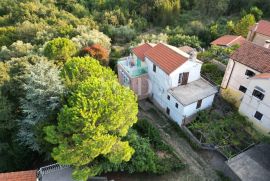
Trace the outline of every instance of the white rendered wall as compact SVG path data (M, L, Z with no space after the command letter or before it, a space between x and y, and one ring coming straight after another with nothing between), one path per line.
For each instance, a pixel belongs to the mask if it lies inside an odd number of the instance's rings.
M183 116L184 116L188 117L193 115L198 112L198 111L203 110L207 108L211 107L214 99L215 94L213 95L212 95L203 99L202 102L201 107L197 109L196 110L197 102L195 102L189 105L184 107L184 111Z
M265 132L265 133L270 132L270 80L268 79L252 79L245 94L243 99L240 105L239 110L240 113L246 116L258 127ZM253 90L254 90L256 86L261 88L265 90L264 95L265 95L263 100L261 100L253 96L252 97ZM256 111L257 111L263 114L263 116L261 120L257 120L254 116Z
M233 65L233 60L230 59L230 60L225 73L222 84L222 88L226 88L226 84L227 84L227 88L231 89L240 94L236 95L239 97L235 98L241 100L244 94L240 91L239 90L240 85L246 87L248 86L250 82L250 78L246 75L245 76L246 70L250 70L254 72L256 75L261 73L257 71L242 64L238 62L234 61L234 68ZM232 74L231 72L232 70Z

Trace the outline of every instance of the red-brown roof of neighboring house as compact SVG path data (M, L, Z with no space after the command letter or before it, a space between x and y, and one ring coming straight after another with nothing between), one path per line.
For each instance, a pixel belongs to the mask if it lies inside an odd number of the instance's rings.
M178 48L180 49L180 50L184 52L189 53L195 50L191 47L189 46L183 46Z
M152 44L151 46L149 43L145 43L143 44L133 48L132 51L137 57L143 61L144 61L145 56L144 55L145 52L152 48Z
M28 171L11 172L7 173L0 173L0 181L36 181L36 170L30 170Z
M270 72L270 49L252 43L247 41L244 41L246 42L239 47L231 56L230 58L249 67L262 73Z
M166 45L162 43L160 43L156 45L156 46L149 50L145 53L145 57L149 58L154 63L161 69L166 73L169 74L179 67L188 60L188 57L182 55L178 52L169 47L169 45ZM186 54L184 51L183 54ZM183 51L179 50L177 51L181 51L181 52Z
M225 35L223 36L222 36L210 43L213 45L222 46L230 46L235 45L237 44L242 45L245 40L246 39L241 36L229 35Z
M270 22L265 20L260 20L257 24L253 25L250 29L251 30L264 35L269 36L270 36Z
M263 74L259 74L255 76L254 77L254 78L265 79L270 79L270 73L261 73Z

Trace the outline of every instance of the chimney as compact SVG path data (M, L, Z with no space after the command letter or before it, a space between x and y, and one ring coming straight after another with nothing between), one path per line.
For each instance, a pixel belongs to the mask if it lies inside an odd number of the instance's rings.
M255 36L255 34L258 28L259 23L256 23L254 28L250 30L250 34L247 40L251 41L252 42Z
M197 52L194 50L190 52L190 60L195 62L197 59Z
M270 40L266 40L264 46L266 48L270 48Z

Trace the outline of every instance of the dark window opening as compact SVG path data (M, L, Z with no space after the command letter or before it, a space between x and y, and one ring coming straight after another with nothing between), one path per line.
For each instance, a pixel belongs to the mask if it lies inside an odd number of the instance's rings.
M181 72L179 75L178 83L180 86L182 82L182 78L183 74Z
M170 114L170 110L167 106L166 111L166 112L169 116Z
M156 72L156 65L153 64L153 72Z
M250 70L246 70L245 75L250 76L248 77L252 77L256 74L254 72Z
M168 95L167 94L167 99L170 100L170 96Z
M198 100L197 104L196 109L200 108L202 103L202 100Z
M263 114L257 111L256 112L254 116L257 120L261 120L263 115Z
M178 108L178 103L175 103L175 107Z
M254 96L261 100L263 100L264 96L264 94L259 91L255 89L254 90L252 94Z
M241 85L240 84L239 90L244 93L246 92L247 88Z

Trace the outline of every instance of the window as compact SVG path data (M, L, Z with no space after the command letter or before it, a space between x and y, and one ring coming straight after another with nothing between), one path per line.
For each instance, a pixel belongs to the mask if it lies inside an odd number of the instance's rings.
M178 108L178 103L175 103L175 107Z
M153 64L153 72L156 72L156 66L157 65Z
M261 100L263 100L264 96L265 95L261 92L255 89L254 90L252 94L254 96Z
M170 110L167 106L166 111L166 112L169 116L170 114Z
M248 77L252 77L256 74L254 72L250 70L246 70L245 75L250 76Z
M202 100L198 100L197 104L196 109L200 108L202 103Z
M181 85L182 81L182 78L183 74L181 73L179 74L178 85Z
M167 94L167 99L170 100L170 96L168 95Z
M241 85L240 84L239 90L244 93L246 92L247 88Z
M257 111L256 112L254 116L257 120L261 120L263 115L263 114Z

